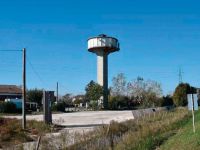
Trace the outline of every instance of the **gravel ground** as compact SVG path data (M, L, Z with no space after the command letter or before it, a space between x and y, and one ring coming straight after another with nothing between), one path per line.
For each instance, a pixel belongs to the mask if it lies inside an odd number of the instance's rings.
M57 114L54 114L52 115L53 123L60 125L71 127L82 126L92 126L104 124L109 124L111 120L114 120L119 122L124 121L130 119L134 119L134 117L132 111L86 111L82 112L66 113ZM43 119L43 115L27 115L27 120L33 120L42 121ZM19 116L5 116L3 117L10 118L15 118L20 119L23 117Z

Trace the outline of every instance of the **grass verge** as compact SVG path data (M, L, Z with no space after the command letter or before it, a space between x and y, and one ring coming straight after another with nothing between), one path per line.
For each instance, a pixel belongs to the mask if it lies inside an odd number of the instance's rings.
M82 150L114 150L112 149L121 150L133 150L131 149L137 150L170 149L177 149L179 148L174 147L173 142L175 145L175 140L179 138L179 134L186 131L192 135L192 128L188 132L190 126L192 125L190 121L191 117L191 113L186 109L182 108L183 109L175 109L171 111L158 112L151 114L132 120L130 120L120 123L113 121L109 125L101 126L94 129L96 130L85 133L78 134L80 133L63 132L60 136L52 137L51 136L52 140L48 139L42 139L41 145L42 149L48 147L49 150L59 149ZM0 126L0 145L6 145L6 142L15 144L30 141L28 140L33 140L31 135L45 134L51 132L52 128L44 123L35 121L29 121L27 124L29 130L21 130L21 121L13 119L3 120L3 123L2 122L2 118L0 118L0 125L1 123L4 124ZM183 137L184 141L188 142L188 134ZM192 139L197 141L198 136ZM197 129L198 134L199 133L200 125ZM196 118L200 117L198 112ZM199 142L196 142L196 146L198 146ZM180 147L179 149L184 149L184 147ZM181 146L184 142L180 143ZM186 128L188 125L188 129ZM1 135L8 135L4 136Z
M168 112L161 112L149 115L144 116L140 118L134 120L130 120L122 123L113 122L108 126L97 128L94 132L89 135L80 136L77 140L73 145L67 147L66 149L77 149L82 150L86 149L88 150L97 149L108 150L112 149L121 150L121 149L126 150L147 150L156 149L160 147L166 140L178 132L179 129L187 123L190 117L190 113L185 109L178 109Z
M196 122L195 123L196 131L197 132L193 133L192 122L192 117L187 123L187 124L180 129L177 134L173 136L162 144L159 149L162 150L175 150L173 149L180 150L199 150L200 148L200 120L197 118L200 118L200 111L196 111L198 112L195 112L195 118Z

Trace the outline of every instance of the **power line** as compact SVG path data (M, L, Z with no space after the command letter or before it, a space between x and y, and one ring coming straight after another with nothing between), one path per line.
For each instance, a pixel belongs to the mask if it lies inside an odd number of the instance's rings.
M69 89L61 83L59 81L59 85L63 90L66 89L64 90Z
M24 50L11 50L7 49L9 50L0 50L2 52L16 52L21 51L22 52Z
M37 76L41 83L47 85L45 81L44 83L44 81L39 74L35 69L33 65L28 58L28 55L27 57L27 61L32 69L35 75Z

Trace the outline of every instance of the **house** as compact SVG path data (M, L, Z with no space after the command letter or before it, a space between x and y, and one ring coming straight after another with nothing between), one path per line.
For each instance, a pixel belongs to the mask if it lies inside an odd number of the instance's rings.
M0 85L0 101L5 101L5 99L21 99L22 97L22 90L19 86L13 85Z

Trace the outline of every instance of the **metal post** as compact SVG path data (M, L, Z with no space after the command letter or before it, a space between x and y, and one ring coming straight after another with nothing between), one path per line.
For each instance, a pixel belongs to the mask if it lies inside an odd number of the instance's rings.
M23 95L22 106L22 128L25 129L26 127L26 50L24 47L23 52L23 71L22 75L23 73L22 79L23 77L23 86L22 91Z
M194 111L194 98L192 93L192 111L193 123L193 131L195 134L195 124Z

